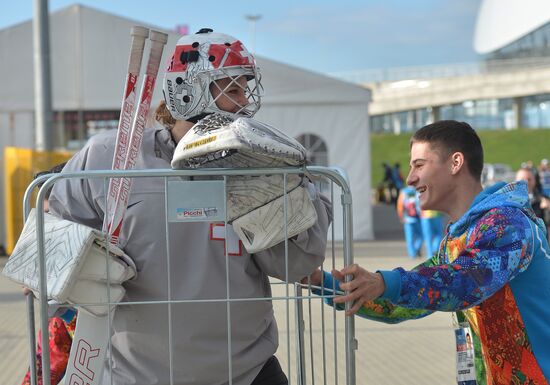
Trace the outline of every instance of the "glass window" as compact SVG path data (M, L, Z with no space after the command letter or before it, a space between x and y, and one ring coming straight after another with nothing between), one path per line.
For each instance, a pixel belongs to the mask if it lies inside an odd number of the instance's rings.
M487 59L491 60L521 58L522 57L538 57L547 56L550 52L550 23L548 23L532 32L500 49L488 54Z
M550 128L550 94L542 94L538 95L530 96L523 98L523 125L528 128Z
M314 134L304 134L297 137L297 141L305 147L306 151L307 165L324 166L328 166L328 150L324 141L318 136ZM330 182L324 178L319 178L314 181L314 183L318 188L320 192L326 194L330 192Z
M307 160L308 165L324 166L328 166L328 154L327 147L324 141L318 136L314 134L303 134L298 137L297 140L300 143L305 147Z
M71 150L78 150L92 136L107 129L117 129L120 111L55 111L54 116L55 127L56 133L55 146L59 148L63 148Z

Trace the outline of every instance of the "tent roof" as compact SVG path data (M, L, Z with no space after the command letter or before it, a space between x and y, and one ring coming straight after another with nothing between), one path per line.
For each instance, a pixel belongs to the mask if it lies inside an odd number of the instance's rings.
M356 103L363 104L370 101L370 90L360 86L310 71L285 64L261 57L257 57L257 62L263 75L262 82L266 91L266 103L285 104L299 102L305 102L313 104L327 103L344 104L352 104Z

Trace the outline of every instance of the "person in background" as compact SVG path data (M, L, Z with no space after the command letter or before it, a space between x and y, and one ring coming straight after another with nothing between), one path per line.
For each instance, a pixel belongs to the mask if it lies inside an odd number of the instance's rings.
M404 179L402 175L401 170L400 163L396 162L392 170L392 176L393 182L397 190L399 191L403 188L404 184Z
M389 203L395 204L398 198L399 190L395 183L394 172L391 166L387 163L383 161L382 166L384 170L384 175L383 179L381 183L382 188L386 188L389 193Z
M545 158L541 160L538 170L540 182L541 184L542 194L546 196L546 197L550 197L550 171L548 159Z
M401 222L403 225L404 233L407 246L407 252L410 258L420 257L423 240L423 236L420 217L420 211L417 194L414 188L406 187L401 190L397 203L397 212Z
M443 215L441 212L434 210L420 210L420 220L422 232L422 238L423 238L426 250L426 256L428 259L433 257L437 252L442 239L444 231L443 224Z
M547 227L550 225L550 220L548 217L548 213L550 209L550 198L544 195L541 191L532 168L520 168L516 174L515 181L525 181L527 185L530 205L537 216L542 219Z

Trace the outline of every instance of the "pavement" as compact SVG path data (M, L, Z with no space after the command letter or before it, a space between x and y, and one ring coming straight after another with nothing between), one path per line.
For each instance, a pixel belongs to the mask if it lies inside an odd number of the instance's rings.
M355 317L355 337L359 343L356 353L356 385L385 385L456 384L455 375L455 349L451 315L446 313L434 313L427 318L390 325ZM344 373L344 315L337 311L337 360L334 359L334 344L329 342L334 333L330 325L322 331L319 320L319 312L317 302L312 305L312 316L308 317L307 306L305 311L306 333L306 357L308 372L306 384L346 384ZM412 260L406 257L406 246L404 240L386 240L370 242L355 242L354 247L355 262L371 271L389 269L399 266L411 268L422 261L418 259ZM296 370L286 366L286 332L284 321L284 311L276 304L275 309L280 329L280 346L278 354L286 373L291 372L291 380L295 380ZM324 369L320 355L327 355L328 373L324 374ZM309 328L313 330L313 338L309 337L308 328L308 318L313 318L316 322ZM337 267L344 264L337 250L335 259ZM331 308L324 305L325 310L330 324L332 315ZM329 343L324 349L321 341L322 335L328 336ZM316 362L312 373L310 361ZM291 336L294 331L291 324ZM314 340L308 344L308 338ZM334 371L340 372L336 377ZM312 355L308 361L308 354Z
M358 342L356 354L356 385L382 385L451 384L455 383L454 373L455 363L453 331L450 314L437 313L425 318L394 325L388 325L355 317L355 336ZM345 384L344 316L341 311L333 315L331 308L312 298L311 303L304 302L306 330L305 346L306 384ZM24 298L19 287L0 275L0 385L19 385L28 365L27 318ZM420 262L405 257L405 242L399 239L354 243L355 261L368 269L390 269L397 266L409 268ZM273 301L280 331L279 359L292 384L297 384L295 322L293 301ZM342 266L340 245L336 245L335 266ZM286 285L278 285L274 290L274 296L286 294ZM0 269L5 265L6 258L0 256ZM324 319L325 328L321 327Z
M0 274L0 384L5 385L20 384L25 372L25 369L28 365L28 356L27 323L25 299L19 286L9 281ZM0 268L2 270L7 260L6 257L0 257Z

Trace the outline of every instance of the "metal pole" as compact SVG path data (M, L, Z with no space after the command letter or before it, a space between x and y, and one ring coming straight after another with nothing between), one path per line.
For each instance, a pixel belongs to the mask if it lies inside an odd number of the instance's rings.
M346 385L355 385L356 381L355 352L358 348L358 344L355 338L355 316L348 316L345 320L345 329L346 339L345 343L346 353ZM344 217L343 221L344 233L350 235L345 239L344 246L344 263L346 267L354 263L353 254L353 237L352 228L353 224L352 211L352 203L351 194L345 191L342 195L342 203L344 207ZM348 301L346 304L346 310L351 309L351 305ZM346 282L350 279L346 276Z
M251 51L255 56L256 34L256 22L263 17L259 14L255 14L257 15L246 15L245 18L249 21L251 22L251 34L252 34L251 38L252 42Z
M297 351L297 385L306 385L306 374L304 332L305 325L304 320L303 311L302 288L299 283L295 283L295 295L296 299L295 306L296 335L297 339L296 347Z
M35 149L43 151L52 151L52 129L53 117L52 110L50 56L49 37L48 0L34 0L33 34L34 56L34 63L35 127Z

